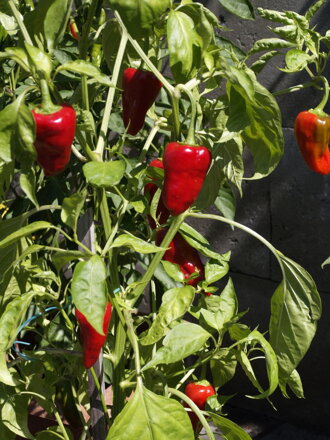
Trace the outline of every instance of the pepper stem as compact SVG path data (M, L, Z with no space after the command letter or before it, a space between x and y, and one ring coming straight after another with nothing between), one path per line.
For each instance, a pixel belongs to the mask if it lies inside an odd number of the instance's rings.
M42 113L53 113L59 110L62 107L53 104L50 94L49 88L47 82L46 78L41 78L40 81L40 86L42 97Z
M186 140L187 145L196 145L195 136L195 127L197 111L197 106L196 101L192 93L185 85L181 84L177 85L177 89L184 91L187 95L191 103L191 116L190 123Z
M323 111L326 104L327 104L329 97L329 84L327 80L324 76L320 76L319 79L320 80L322 81L324 86L323 91L324 89L324 94L322 99L318 106L313 110L322 111Z

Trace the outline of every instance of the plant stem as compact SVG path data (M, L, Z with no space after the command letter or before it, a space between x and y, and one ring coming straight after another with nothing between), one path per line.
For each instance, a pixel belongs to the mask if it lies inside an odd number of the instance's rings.
M125 396L124 391L121 387L120 384L123 379L123 375L125 366L125 361L124 357L126 341L126 332L125 328L123 324L119 319L118 313L115 322L115 347L113 367L113 397L112 418L114 419L121 411L124 406Z
M234 221L218 215L208 214L189 213L189 216L196 218L208 219L213 220L221 221L222 222L238 228L248 233L253 236L261 242L273 253L277 260L280 266L282 272L284 275L284 269L282 261L279 255L279 251L270 243L266 239L256 232L246 226Z
M106 239L107 240L111 233L112 224L109 212L109 210L107 202L106 192L104 188L98 188L96 191L99 199L100 201L100 211Z
M193 95L190 90L180 83L177 87L177 88L185 92L189 98L191 105L191 116L190 123L187 136L186 141L188 145L194 145L196 144L195 137L195 125L196 121L197 109L196 101Z
M170 226L160 246L160 247L165 248L164 251L158 252L156 253L147 269L142 278L137 284L136 288L134 290L134 296L132 300L132 306L134 305L148 284L152 277L166 250L169 246L170 243L179 229L184 220L188 216L187 211L178 216L174 217Z
M128 332L130 336L130 339L134 353L134 358L136 373L138 383L141 382L141 371L140 356L139 351L138 340L134 330L132 316L130 312L126 310L124 312L125 319L127 326Z
M143 50L136 40L131 37L126 28L119 14L115 10L115 15L122 29L127 33L128 39L131 44L144 62L154 74L162 83L163 85L168 91L172 96L174 89L174 88L158 70L150 60L147 55Z
M211 440L215 440L214 434L213 433L210 427L201 411L194 402L183 393L177 390L177 389L172 388L168 388L169 393L176 395L178 397L188 404L189 406L194 412L198 417L206 432L209 439Z
M136 167L139 167L143 162L155 136L160 128L158 124L156 123L153 127L149 134L147 139L139 155Z
M51 113L58 111L61 107L53 104L50 94L50 93L47 81L45 78L41 78L40 81L40 85L42 97L42 110Z
M88 12L87 18L82 30L82 34L81 38L79 42L80 50L80 58L84 60L85 60L87 56L88 46L88 39L91 27L92 21L95 15L95 12L100 1L101 0L92 0L92 1L89 7Z
M172 140L175 141L179 141L180 139L180 131L181 133L180 121L179 102L181 95L179 88L175 88L172 95L171 96L172 101L173 121L173 127Z
M88 144L83 135L78 127L76 127L76 132L75 134L84 153L90 161L101 161L101 160L98 155L95 154L91 149Z
M324 94L322 99L318 106L313 110L322 111L323 111L326 104L327 104L329 97L329 84L327 80L324 76L320 76L318 79L322 81L324 86L323 91L324 89Z
M109 121L111 113L117 84L121 66L125 51L127 43L128 37L127 31L123 30L119 47L113 71L112 80L113 87L109 88L105 107L101 125L100 132L95 152L102 158L105 145L105 141L108 129Z
M101 256L105 256L108 252L111 247L112 244L115 236L118 230L122 219L126 211L129 204L129 203L126 199L124 202L117 221L113 228L105 245L102 251Z
M12 0L8 0L8 4L17 22L21 32L22 33L24 38L27 43L33 46L33 43L31 38L29 34L21 17L21 15L15 5L14 1Z
M70 440L70 439L65 428L63 423L56 406L54 402L51 403L53 403L52 407L53 405L54 414L60 428L62 433L65 440Z
M102 392L101 386L96 373L93 367L93 365L90 369L91 375L92 373L93 379L94 381L99 394L103 410L105 416L109 426L111 421L108 413L108 409L105 400L104 395Z
M303 89L308 87L315 86L315 81L311 81L304 84L301 84L290 87L276 92L272 92L273 96L279 96L290 93L302 90Z

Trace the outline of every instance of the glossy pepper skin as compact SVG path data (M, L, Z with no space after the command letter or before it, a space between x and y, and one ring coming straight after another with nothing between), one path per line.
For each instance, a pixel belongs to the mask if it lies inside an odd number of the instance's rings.
M124 125L130 135L135 135L140 131L144 124L146 113L155 101L161 89L162 84L152 72L133 68L128 68L123 71L122 85L123 91L122 95L123 117Z
M330 117L325 114L321 116L311 111L304 111L299 113L295 121L294 129L296 138L298 145L308 167L317 173L325 175L330 173L330 153L328 145L330 140Z
M108 329L112 313L112 307L109 301L106 306L103 323L103 327L104 335L102 335L95 330L87 320L85 316L77 309L75 309L75 315L78 321L80 327L83 350L83 364L87 369L94 365L98 358L101 350L103 346L106 341Z
M185 394L196 404L199 409L204 410L206 405L206 402L209 397L216 394L214 387L206 381L199 382L192 382L187 384L185 388ZM192 412L188 412L193 428L194 432L198 434L202 426L196 414ZM187 404L184 405L187 406Z
M46 176L52 176L60 173L65 169L70 160L71 152L71 146L74 140L76 124L76 114L74 109L69 105L63 105L59 110L53 113L47 114L40 113L35 110L32 111L36 126L36 134L35 145L37 152L37 160L39 164L43 169Z
M195 287L196 287L199 282L205 280L204 266L200 258L198 251L187 242L179 232L174 237L169 246L169 249L163 254L163 260L173 263L178 265L185 278L188 279L193 274L197 272L199 275L195 278L193 278L186 283ZM160 245L167 232L166 228L157 231L156 238L156 245Z
M160 224L165 224L170 214L160 197L156 212L156 216ZM151 201L155 194L158 188L157 183L149 182L144 187L144 194L146 195L148 194ZM159 159L155 159L150 162L149 166L158 168L163 169L163 161ZM148 214L148 221L151 228L154 229L156 228L156 223L152 217Z
M185 145L177 142L173 142L166 145L163 156L164 168L164 182L162 194L162 199L166 207L173 216L177 216L189 208L196 200L201 190L207 173L211 163L212 157L210 152L205 146L199 146Z

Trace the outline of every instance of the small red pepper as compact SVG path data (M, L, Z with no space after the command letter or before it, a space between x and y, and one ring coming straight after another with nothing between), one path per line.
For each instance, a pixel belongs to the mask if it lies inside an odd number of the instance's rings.
M211 396L216 394L214 387L207 381L201 381L197 382L192 382L187 384L185 388L185 392L186 396L190 398L197 406L199 409L204 410L205 408L207 399ZM188 412L193 428L195 433L199 433L202 426L197 415L193 412ZM185 404L185 408L189 405Z
M156 216L160 224L164 224L167 220L170 214L160 197L156 212ZM147 196L148 193L151 201L156 192L158 188L157 184L151 182L144 185L144 192ZM163 162L159 159L155 159L150 162L149 166L158 168L163 169ZM156 223L152 217L148 214L148 221L151 228L154 229L156 228Z
M202 146L185 145L175 142L173 142L166 145L163 156L164 168L164 182L162 194L162 199L166 208L170 211L171 215L176 216L188 209L196 200L201 190L207 173L211 163L212 157L210 152L206 147Z
M164 254L162 259L164 260L178 265L186 280L194 274L199 274L194 278L191 279L186 283L195 287L196 287L199 282L204 280L205 278L204 266L199 255L198 251L194 248L184 239L180 233L177 233L174 237L169 246L169 248ZM156 232L156 245L159 246L167 233L167 229L162 229Z
M70 20L69 19L68 25L70 32L73 38L76 38L74 39L78 40L78 30L76 25L74 21Z
M71 152L71 146L74 140L76 123L76 114L74 109L69 105L63 105L58 111L48 114L38 112L35 110L32 111L36 126L36 134L35 145L37 152L37 160L39 164L43 169L46 176L52 176L58 174L64 170L70 160Z
M103 329L104 335L102 335L95 330L87 320L85 316L77 309L75 309L75 315L78 321L80 327L83 350L83 364L87 369L91 367L97 360L99 356L101 350L103 346L106 341L108 329L112 313L112 307L109 301L106 306L103 323Z
M123 117L124 125L130 135L135 135L140 131L144 124L146 114L156 99L161 89L162 84L152 72L133 68L126 68L123 73L122 83L123 91L122 95Z
M330 173L330 153L328 144L330 140L330 116L324 113L318 114L312 111L304 111L299 113L295 121L294 127L296 139L302 154L308 167L317 173L325 175Z

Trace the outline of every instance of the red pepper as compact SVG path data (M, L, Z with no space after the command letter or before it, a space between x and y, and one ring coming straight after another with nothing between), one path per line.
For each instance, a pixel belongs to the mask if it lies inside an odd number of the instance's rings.
M162 199L164 204L173 216L177 216L189 208L196 200L201 190L212 159L210 151L205 146L198 146L186 145L175 142L166 145L163 158L164 164L164 182L162 194Z
M295 121L295 136L301 152L309 168L318 173L325 175L330 173L330 153L328 145L330 138L330 117L323 112L319 116L316 112L310 111L304 111L299 113Z
M196 287L199 282L205 280L204 266L200 258L198 251L194 248L184 239L180 233L177 233L174 237L169 246L169 249L163 254L163 260L173 263L178 265L186 280L187 279L197 272L198 276L189 280L186 284ZM157 231L156 238L156 245L160 245L167 232L166 228Z
M77 27L74 21L69 20L68 22L68 26L71 34L73 38L77 39L78 41Z
M36 125L36 134L35 145L37 152L37 160L39 164L43 169L46 176L50 176L58 174L64 170L70 160L71 152L71 146L75 135L76 119L76 114L74 109L68 105L63 105L58 111L48 114L40 113L35 110L32 111Z
M103 346L106 341L108 329L112 313L112 307L109 301L106 306L103 323L103 329L104 335L102 335L95 330L87 320L85 316L77 309L75 309L75 315L78 321L80 327L83 350L83 363L86 368L90 368L97 360L99 356L101 350Z
M162 84L152 72L133 68L128 68L124 70L122 81L123 92L122 94L123 116L124 125L130 135L135 135L140 131L144 124L146 114L156 99L161 89Z
M207 399L211 396L216 394L215 390L209 382L205 381L201 381L199 382L192 382L187 384L185 388L185 394L196 404L199 409L204 410L205 408ZM192 423L193 428L195 433L199 433L202 427L198 417L194 412L188 412L188 414ZM186 408L189 405L185 404Z
M156 216L160 224L164 224L167 220L170 215L161 198L160 198L156 212ZM157 184L151 182L144 185L144 193L149 195L151 201L156 192L158 188ZM155 159L150 162L149 166L158 168L163 169L163 162L159 159ZM151 228L154 229L156 228L156 224L153 218L148 214L148 221Z

